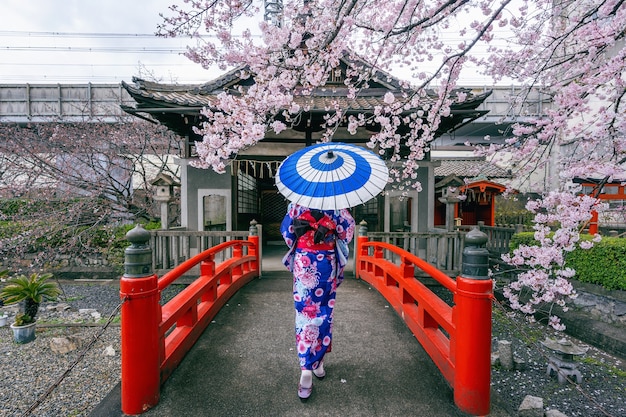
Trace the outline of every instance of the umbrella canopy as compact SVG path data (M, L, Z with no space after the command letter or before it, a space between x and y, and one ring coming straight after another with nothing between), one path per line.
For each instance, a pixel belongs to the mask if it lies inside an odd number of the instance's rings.
M325 210L339 209L353 207L366 202L381 192L387 184L389 173L384 161L372 152L359 146L335 142L317 144L300 150L287 157L279 166L276 176L276 184L280 193L290 201L306 207Z

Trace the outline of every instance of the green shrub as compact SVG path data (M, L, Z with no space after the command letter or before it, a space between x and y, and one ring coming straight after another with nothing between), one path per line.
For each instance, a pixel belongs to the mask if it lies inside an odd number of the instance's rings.
M23 228L18 222L12 221L0 221L0 239L6 238L10 238L18 234Z
M526 245L528 246L537 244L537 242L534 238L534 232L520 232L522 233L517 233L512 236L509 245L511 251L515 250L521 245Z
M593 247L588 250L578 249L566 255L566 265L576 270L577 272L576 278L582 282L597 284L609 290L626 290L626 239L611 237L603 237L602 241L595 243Z
M596 243L589 249L582 249L578 248L566 254L565 261L565 266L576 270L575 280L599 285L608 290L626 290L626 238L603 237L601 241ZM516 233L511 239L510 244L511 251L522 245L536 245L533 232ZM587 235L581 235L581 240L588 240L593 237Z
M126 239L126 234L135 227L135 224L128 224L114 228L112 232L112 238L107 247L103 249L103 251L110 263L121 268L123 267L125 250L130 244ZM160 222L149 222L142 226L147 230L161 229Z

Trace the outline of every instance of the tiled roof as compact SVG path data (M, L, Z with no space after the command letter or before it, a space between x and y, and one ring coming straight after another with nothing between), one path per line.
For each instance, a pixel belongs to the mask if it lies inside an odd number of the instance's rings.
M255 83L253 77L242 76L242 71L247 71L246 67L238 67L207 83L194 85L177 85L156 83L134 78L132 84L122 82L123 86L137 103L134 107L122 106L124 111L147 120L160 122L182 135L194 135L193 126L201 120L200 111L203 107L213 108L217 106L218 95L226 91L237 94L236 87L247 88ZM373 67L354 55L346 55L341 59L344 70L349 67L371 73L367 88L360 89L356 97L351 98L347 87L338 80L306 93L297 88L293 90L294 102L298 104L303 113L315 116L309 120L301 119L300 123L293 126L294 131L302 131L309 128L307 123L314 123L313 129L319 127L323 122L322 114L333 113L336 107L348 114L365 113L371 114L376 107L385 106L384 97L390 92L399 98L405 95L410 97L416 93L399 80L388 74ZM450 92L449 98L453 101L450 114L444 117L437 130L438 134L449 132L487 113L487 110L478 110L479 106L492 92L474 94L468 89L459 89ZM434 92L428 91L424 97L420 95L419 104L412 108L404 108L404 114L414 113L418 110L430 107L437 98ZM466 93L463 102L455 101L460 90ZM184 115L192 117L179 117Z
M138 84L134 86L130 85L124 83L124 86L134 98L140 98L149 99L163 104L165 106L210 107L214 105L217 99L215 94L199 94L199 86L181 86L178 88L160 88L160 86L152 83L148 84L138 80ZM327 96L296 96L294 101L302 107L314 110L330 110L336 105L343 109L356 110L370 109L375 106L384 104L381 96L359 97L353 99L349 99L344 95L329 95Z
M386 93L391 92L399 96L403 94L413 95L415 92L409 88L405 88L400 80L381 70L373 67L355 54L346 52L341 59L344 65L372 72L370 87L361 90L356 98L348 100L348 90L344 84L331 84L321 87L306 95L300 94L294 89L295 102L308 111L329 111L338 106L346 111L357 111L370 110L374 107L385 105L383 98ZM194 108L211 107L215 105L217 95L230 89L235 85L240 85L245 88L254 83L253 78L242 78L242 72L248 71L248 67L242 66L226 72L216 79L203 84L191 85L182 85L162 84L133 78L133 84L122 82L123 86L138 103L137 109L161 107L187 107ZM457 102L452 105L453 110L471 111L476 109L491 92L475 95L468 89L460 89L451 92L450 98L455 99L457 91L463 90L467 95L463 102ZM426 97L420 97L420 108L433 104L437 97L434 91L429 91Z
M442 164L439 166L434 168L435 177L445 177L449 175L455 175L461 178L473 178L479 176L483 176L487 178L512 178L511 174L505 170L487 161L480 159L458 159L453 158L449 159L437 159Z
M184 106L193 108L212 107L217 102L216 94L207 93L201 85L183 85L177 86L152 83L141 80L135 80L135 86L123 82L124 87L140 104L138 108L149 106L148 102L151 101L164 107ZM345 111L359 111L370 110L377 106L385 106L383 99L385 91L371 91L368 95L361 95L351 99L347 97L347 90L342 88L329 88L314 92L312 95L302 96L295 95L294 101L304 109L308 111L330 111L337 106ZM421 100L422 105L431 104L435 98L427 97ZM486 97L482 95L473 97L478 106ZM463 103L462 108L470 110L472 106L468 109L467 103ZM377 92L381 94L376 96Z

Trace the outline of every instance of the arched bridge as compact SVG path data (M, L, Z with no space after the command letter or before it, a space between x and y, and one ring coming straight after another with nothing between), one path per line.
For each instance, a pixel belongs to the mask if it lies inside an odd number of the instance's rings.
M296 388L299 376L293 331L292 277L279 262L287 247L266 246L261 257L258 237L253 232L245 239L227 241L206 250L158 278L148 265L151 254L147 232L136 228L128 234L132 245L126 251L125 273L121 280L122 314L122 382L94 411L92 416L130 415L161 416L290 416L315 415L338 416L426 416L509 415L493 405L490 398L491 281L482 275L480 262L470 265L454 280L409 252L384 242L370 242L365 234L356 238L353 261L338 292L333 348L326 361L327 377L322 381L315 380L313 396L304 404L297 399ZM170 300L160 300L165 289L183 279L188 283ZM470 262L481 258L469 255Z

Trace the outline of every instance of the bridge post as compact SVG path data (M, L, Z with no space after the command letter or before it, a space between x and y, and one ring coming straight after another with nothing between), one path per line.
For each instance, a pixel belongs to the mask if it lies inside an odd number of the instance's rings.
M466 246L462 256L462 273L457 279L457 290L454 297L455 304L453 318L456 330L455 355L454 399L458 408L464 412L474 415L488 415L490 410L491 334L491 319L493 288L492 280L488 276L488 264L489 252L484 246L488 240L486 234L475 228L466 235L465 242Z
M254 267L258 272L261 278L261 258L262 254L260 244L260 239L257 225L257 221L253 219L250 222L248 241L254 242L254 252L249 254L257 257L256 263Z
M367 243L369 239L367 235L368 232L367 223L364 219L359 224L358 235L356 240L355 255L355 267L354 269L356 278L359 279L360 261L361 256L367 256L367 248L363 248L362 244Z
M124 300L121 309L121 407L124 414L129 415L141 414L158 403L160 394L160 355L161 351L158 326L161 318L159 301L158 278L152 269L152 250L149 245L150 233L138 225L126 234L126 239L132 243L125 251L124 274L120 282L120 297Z

